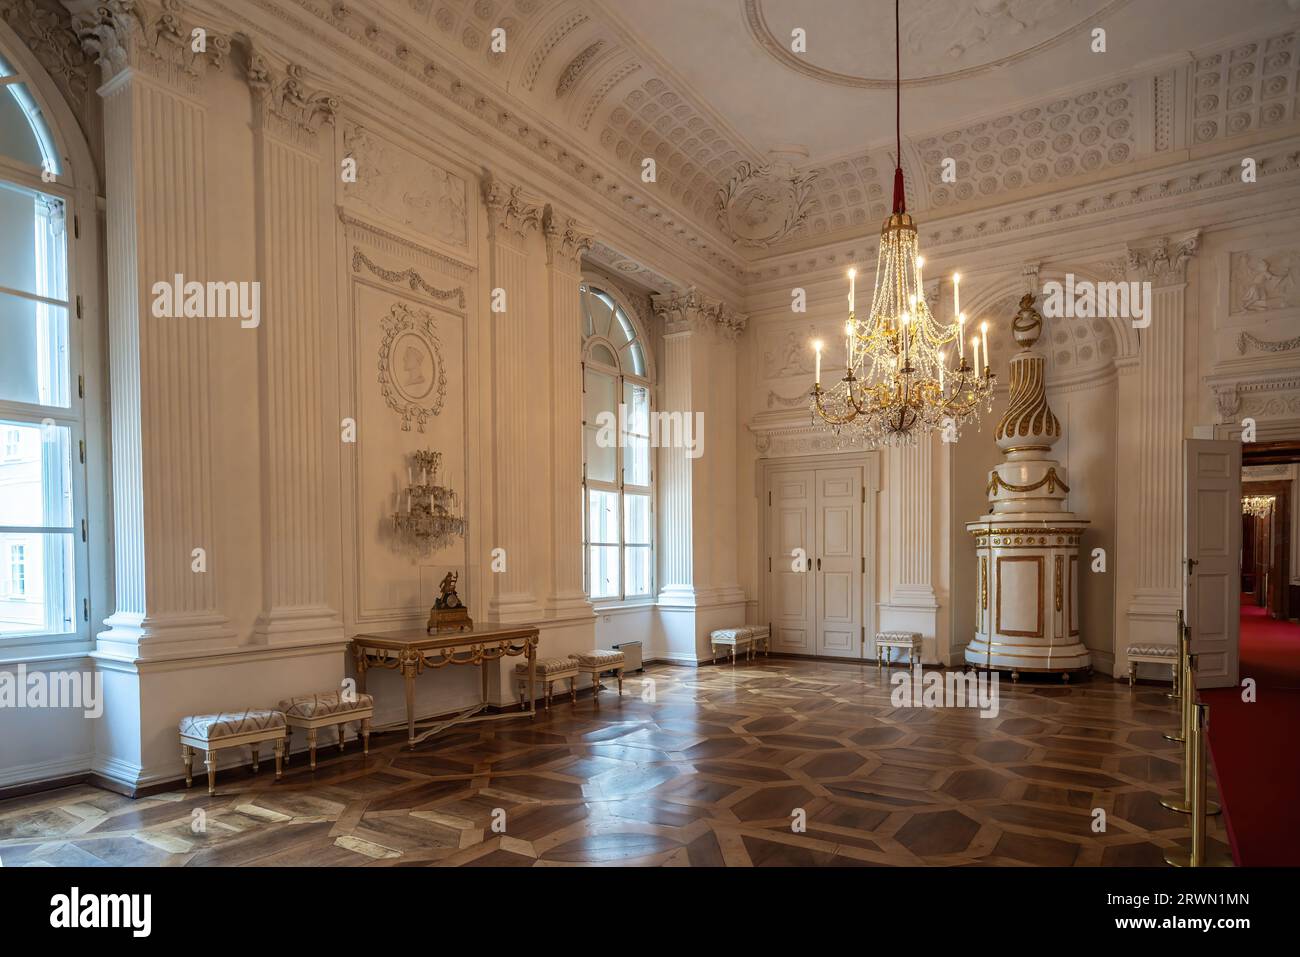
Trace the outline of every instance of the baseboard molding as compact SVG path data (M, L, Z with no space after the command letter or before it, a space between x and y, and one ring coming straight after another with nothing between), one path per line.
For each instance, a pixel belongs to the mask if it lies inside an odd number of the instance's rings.
M93 770L93 755L88 753L81 755L7 769L0 773L0 798L58 787L66 786L63 782L77 783Z

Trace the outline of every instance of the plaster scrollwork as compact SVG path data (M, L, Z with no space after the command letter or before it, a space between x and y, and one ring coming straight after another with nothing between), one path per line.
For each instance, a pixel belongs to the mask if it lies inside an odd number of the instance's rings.
M482 191L483 199L488 211L490 224L495 236L504 232L523 240L532 229L540 228L544 211L544 207L539 200L527 193L522 186L507 184L489 175L484 178Z
M137 69L190 94L197 94L206 68L223 69L231 50L231 40L225 36L208 30L201 53L193 49L192 25L184 20L182 0L106 0L73 18L73 26L83 45L101 67L104 80L108 81L128 69Z
M412 420L422 434L429 418L439 414L445 401L447 380L434 314L397 302L380 322L384 332L378 351L378 378L385 403L401 417L403 431L410 431Z
M1274 373L1270 372L1230 379L1226 377L1213 379L1208 382L1214 396L1221 423L1236 422L1239 417L1248 416L1260 419L1290 418L1300 414L1300 374L1289 372Z
M441 289L430 284L413 268L402 270L392 270L376 265L359 249L353 248L352 266L353 272L360 272L363 267L376 276L388 282L407 285L413 292L421 292L439 301L456 300L461 310L465 310L466 302L464 288Z
M255 95L260 119L265 127L276 131L305 146L314 147L316 143L316 133L322 125L333 125L340 106L338 98L330 93L309 89L305 82L305 73L301 66L289 62L282 71L274 68L263 54L250 48L247 70L247 80Z
M806 223L810 208L810 196L817 173L798 173L788 161L777 159L765 165L755 165L743 160L736 166L734 176L717 192L716 205L719 224L732 240L742 246L765 248L788 237Z
M712 331L726 339L736 339L744 330L748 321L748 316L737 312L725 302L703 295L692 286L686 292L655 296L652 300L656 314L671 329L689 330L697 332Z
M577 82L590 63L601 51L607 42L602 39L597 40L586 47L571 60L562 73L556 85L555 94L557 99L563 97Z
M83 106L89 87L88 68L90 59L82 48L67 11L57 5L52 7L44 6L36 0L0 0L0 17L14 29L75 107Z
M1173 285L1186 281L1186 265L1197 253L1199 246L1199 230L1176 238L1162 237L1151 243L1128 245L1126 266L1140 280L1149 281L1156 285Z
M574 218L558 216L549 205L544 212L542 226L547 248L548 264L560 266L575 272L580 270L582 256L592 247L594 240L594 230Z

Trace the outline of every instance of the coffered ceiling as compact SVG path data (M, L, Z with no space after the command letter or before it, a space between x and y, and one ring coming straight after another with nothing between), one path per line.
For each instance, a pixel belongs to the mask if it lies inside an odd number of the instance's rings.
M393 43L398 60L428 60L424 72L449 69L477 84L486 82L588 152L589 166L605 165L679 220L730 246L737 258L751 261L773 251L872 226L885 216L894 163L893 3L888 0L395 0L371 4L347 5ZM904 166L909 178L910 209L957 213L1121 172L1182 149L1270 129L1280 134L1299 130L1300 0L902 0ZM1106 30L1106 52L1092 52L1092 29ZM806 31L807 52L791 51L791 32ZM641 184L644 159L656 160L656 180ZM495 28L505 30L506 50L492 47ZM945 182L941 167L950 158L955 176Z

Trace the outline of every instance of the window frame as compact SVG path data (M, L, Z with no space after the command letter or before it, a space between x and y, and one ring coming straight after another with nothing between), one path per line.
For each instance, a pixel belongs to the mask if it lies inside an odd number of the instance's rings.
M0 420L37 427L49 424L67 429L71 524L66 526L0 526L0 533L49 536L43 549L47 566L61 550L48 547L54 536L66 536L72 541L72 606L68 611L72 626L61 631L19 631L0 633L0 661L25 659L34 654L55 654L71 645L83 645L91 642L91 597L95 587L90 580L89 507L86 442L88 429L85 364L86 339L82 290L92 286L96 269L93 245L96 231L91 228L81 235L78 200L86 190L76 185L71 154L75 150L80 167L88 164L88 154L80 140L71 146L64 138L62 126L69 114L49 80L25 49L14 49L0 29L0 67L7 67L8 73L0 79L0 95L10 95L3 87L20 82L39 112L41 150L54 149L54 161L35 166L0 153L0 183L44 195L63 204L64 284L63 297L41 295L4 287L5 295L64 309L66 317L66 362L61 364L57 374L66 375L67 407L0 399Z
M656 599L656 527L654 450L646 435L649 467L648 481L644 485L627 482L624 434L620 421L618 440L614 446L614 481L588 477L588 429L594 425L586 420L585 398L582 428L583 475L582 480L582 549L584 593L596 607L609 607L627 604L653 604ZM598 276L584 276L579 288L580 300L595 291L613 303L613 321L632 330L632 338L621 343L595 330L589 335L585 332L588 314L585 301L579 301L583 324L581 379L583 395L587 393L589 370L613 378L616 407L625 402L630 386L646 388L648 415L655 413L652 355L645 332L635 315L612 284ZM590 503L593 490L617 495L617 543L593 542L590 521ZM592 596L591 550L597 547L616 547L618 552L619 586L616 595ZM648 506L648 531L646 543L627 542L627 495L645 496ZM629 550L645 550L649 572L647 592L629 595L627 588ZM632 344L638 345L645 373L639 374L627 367L631 364L625 356ZM592 355L599 345L608 348L616 358L613 366Z

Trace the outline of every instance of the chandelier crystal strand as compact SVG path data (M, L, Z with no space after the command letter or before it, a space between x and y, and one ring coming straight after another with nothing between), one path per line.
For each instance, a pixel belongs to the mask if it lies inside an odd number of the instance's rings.
M1275 503L1275 496L1245 496L1241 498L1242 514L1258 518L1264 518L1268 516Z
M892 213L882 226L872 301L867 318L859 319L855 306L855 270L850 270L849 314L846 329L846 376L825 391L821 381L822 343L813 344L817 352L817 376L811 396L812 413L837 431L848 425L871 444L913 443L917 436L941 429L950 431L955 440L963 424L978 420L981 404L990 410L995 377L988 368L987 323L981 325L982 336L972 340L972 363L967 363L964 342L964 315L959 310L959 277L954 275L954 317L951 323L941 323L932 313L925 295L917 227L906 209L904 180L901 165L901 47L898 36L899 6L896 0L896 161ZM982 344L984 361L978 358Z

